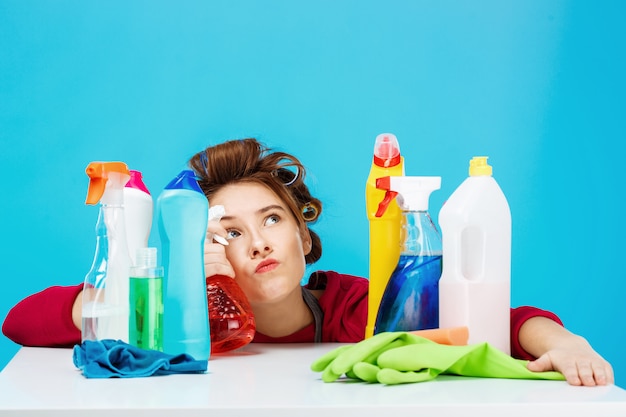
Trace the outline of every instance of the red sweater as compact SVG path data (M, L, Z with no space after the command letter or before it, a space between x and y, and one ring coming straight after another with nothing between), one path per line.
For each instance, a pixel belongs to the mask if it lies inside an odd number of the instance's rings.
M3 334L16 343L26 346L69 347L80 342L81 334L72 321L72 307L76 297L82 289L82 284L68 287L54 286L25 298L10 310L2 326ZM313 273L306 288L313 289L326 289L318 301L324 314L322 341L329 342L356 343L364 338L367 319L367 303L368 279L342 274L331 271ZM530 318L539 316L551 319L562 325L560 319L553 313L533 307L524 306L511 309L511 353L513 357L524 359L535 359L521 348L518 338L519 330L523 323ZM277 338L273 338L257 332L253 341L261 343L277 343L312 342L314 338L314 323L288 336Z

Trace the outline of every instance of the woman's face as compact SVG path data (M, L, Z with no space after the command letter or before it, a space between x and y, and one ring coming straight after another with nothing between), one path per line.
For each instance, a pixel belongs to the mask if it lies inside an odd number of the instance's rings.
M229 245L225 247L226 255L236 274L236 280L252 304L278 302L296 289L300 291L299 286L306 267L305 256L311 249L311 240L308 231L302 233L288 207L278 196L265 186L255 183L239 183L225 186L211 197L210 205L224 205L225 213L220 223L228 232Z

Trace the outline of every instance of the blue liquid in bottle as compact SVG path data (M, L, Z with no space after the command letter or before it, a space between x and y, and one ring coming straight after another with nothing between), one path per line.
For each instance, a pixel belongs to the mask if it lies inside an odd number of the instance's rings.
M402 228L404 238L403 245L399 261L385 289L378 312L375 327L375 334L390 331L409 331L439 328L439 281L442 270L442 263L441 238L427 211L403 211L404 221Z
M166 293L164 298L163 335L163 347L165 352L171 354L188 353L197 360L208 360L211 350L205 275L204 274L204 241L206 234L208 219L208 201L198 185L192 170L184 170L164 188L157 201L157 209L158 223L162 246Z
M439 328L438 302L439 298L438 282L441 274L442 256L423 256L401 255L398 264L391 277L382 299L376 324L376 333L383 331L407 331Z

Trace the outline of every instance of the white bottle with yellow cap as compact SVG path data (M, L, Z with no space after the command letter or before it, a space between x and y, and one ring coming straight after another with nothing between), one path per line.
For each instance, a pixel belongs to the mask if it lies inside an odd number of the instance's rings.
M506 197L492 175L492 168L487 162L487 157L474 157L470 162L469 175L442 206L438 218L442 236L442 274L439 283L439 327L468 326L470 343L486 342L510 355L510 283L511 261L511 213Z

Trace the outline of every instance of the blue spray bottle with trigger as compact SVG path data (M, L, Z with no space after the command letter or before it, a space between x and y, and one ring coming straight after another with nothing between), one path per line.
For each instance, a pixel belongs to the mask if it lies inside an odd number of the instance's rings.
M382 215L391 201L395 198L402 211L401 245L400 258L397 265L390 278L383 294L374 329L375 334L388 331L409 331L439 328L439 305L438 284L442 268L442 243L441 236L428 212L428 203L430 194L441 187L441 177L429 176L391 176L377 179L377 187L386 191L384 200L380 203L377 215Z

